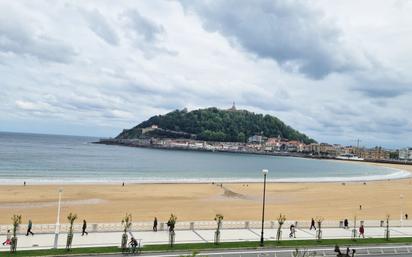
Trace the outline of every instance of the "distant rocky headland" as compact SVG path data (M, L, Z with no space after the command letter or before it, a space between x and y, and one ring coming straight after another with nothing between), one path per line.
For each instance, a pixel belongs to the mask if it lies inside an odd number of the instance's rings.
M173 111L164 115L160 115L154 116L130 129L126 129L117 136L116 139L137 139L158 138L187 139L203 141L248 143L255 135L255 139L282 138L282 139L298 141L306 144L315 143L315 140L289 126L274 116L258 114L245 110L238 110L233 104L232 108L225 110L219 109L214 107L210 108L194 110L189 112L186 109Z
M101 139L98 143L102 144L149 148L181 150L246 153L282 156L291 156L311 158L320 158L379 162L400 163L400 161L394 160L389 157L389 152L377 147L370 149L363 149L350 146L333 145L325 143L318 143L313 139L287 125L279 119L270 115L257 114L246 110L237 110L234 105L229 109L223 110L214 107L190 111L186 109L173 111L163 115L156 115L130 129L124 129L116 138Z

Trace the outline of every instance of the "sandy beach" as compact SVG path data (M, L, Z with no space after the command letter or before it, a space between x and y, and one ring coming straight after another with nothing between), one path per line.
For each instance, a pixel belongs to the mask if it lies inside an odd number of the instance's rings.
M260 220L263 183L234 184L226 183L221 187L215 184L127 184L123 187L119 185L54 185L0 186L0 224L9 224L13 213L22 214L24 223L30 218L35 223L54 223L56 218L57 194L59 187L64 190L62 197L62 223L69 212L77 213L80 219L85 219L89 222L119 222L126 212L132 213L134 221L150 221L156 216L160 220L166 220L171 213L176 214L180 220L212 220L216 213L224 214L225 220ZM267 206L266 219L274 219L280 213L285 213L288 219L305 220L317 216L322 216L326 219L341 219L345 217L352 217L356 214L360 219L382 219L387 213L398 220L400 213L401 204L405 212L412 212L412 182L412 178L387 181L353 182L315 183L268 183L267 188ZM387 164L371 164L401 169L412 172L412 166ZM401 203L401 193L404 197ZM358 209L362 204L362 210Z

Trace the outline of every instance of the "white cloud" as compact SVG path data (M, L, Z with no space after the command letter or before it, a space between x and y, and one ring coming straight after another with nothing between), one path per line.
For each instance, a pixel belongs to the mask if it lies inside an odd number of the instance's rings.
M407 118L412 109L411 104L412 60L409 56L412 43L410 4L404 2L401 9L398 1L350 1L346 0L294 1L260 0L252 4L248 1L225 1L187 2L182 5L181 1L135 1L109 2L79 1L57 2L44 1L28 2L5 1L0 3L0 131L11 127L17 131L28 127L26 123L53 133L65 127L90 135L102 130L103 136L114 136L124 128L128 128L153 115L185 107L190 109L212 106L228 108L234 100L238 106L258 112L273 114L298 129L321 141L351 143L353 139L362 138L364 144L411 145L412 124Z

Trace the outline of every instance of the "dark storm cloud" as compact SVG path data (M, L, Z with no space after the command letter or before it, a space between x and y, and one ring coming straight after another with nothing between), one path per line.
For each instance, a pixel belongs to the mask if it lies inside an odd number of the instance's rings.
M188 10L193 10L201 19L206 30L219 32L231 42L256 55L261 58L269 58L275 60L286 70L293 72L298 72L315 79L320 79L331 73L348 71L354 69L357 65L349 53L341 45L340 40L341 32L326 20L321 13L311 8L308 3L301 1L267 0L250 1L246 0L196 1L182 1L183 6Z

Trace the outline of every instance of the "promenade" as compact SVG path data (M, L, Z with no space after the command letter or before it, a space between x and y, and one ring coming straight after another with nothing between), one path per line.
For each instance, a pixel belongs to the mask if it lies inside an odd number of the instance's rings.
M90 224L89 235L81 236L79 224L75 227L75 233L73 241L73 247L119 246L122 234L120 224ZM183 243L200 243L213 242L215 229L211 227L216 224L212 222L182 222L176 229L176 244ZM259 222L255 221L241 222L240 221L232 222L227 221L224 225L221 231L221 242L259 241L260 235ZM25 226L21 226L18 238L18 249L22 250L35 249L48 249L53 247L54 239L53 225L35 225L33 228L34 236L25 236ZM163 224L159 224L160 231L154 232L149 229L150 223L136 223L128 233L141 241L142 245L168 244L168 232ZM341 228L339 222L335 221L324 221L322 231L322 239L350 239L352 235L353 224L349 229ZM289 238L289 227L290 223L285 223L282 230L282 240L301 240L316 239L316 230L310 230L308 221L299 222L296 231L296 238ZM412 237L412 225L409 221L401 223L394 221L390 229L390 237ZM381 221L365 221L365 238L383 238L385 233L385 226L381 227ZM275 240L277 229L277 223L268 220L265 224L264 236L265 234L265 240ZM67 232L67 224L63 224L59 235L58 248L65 248ZM0 226L0 232L1 242L5 237L5 230L9 227ZM0 245L0 251L7 251L10 247Z

